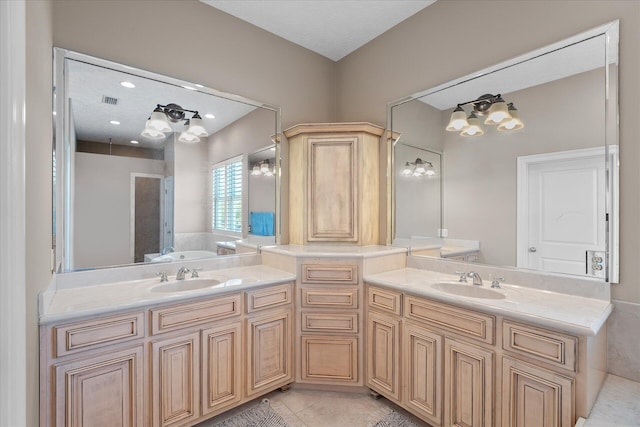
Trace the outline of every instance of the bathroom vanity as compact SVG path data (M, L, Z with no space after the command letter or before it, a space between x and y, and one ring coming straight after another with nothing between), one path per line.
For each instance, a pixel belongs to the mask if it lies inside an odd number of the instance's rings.
M367 386L435 426L467 425L482 426L574 426L578 416L587 418L606 375L606 329L603 324L612 308L607 300L584 298L504 284L498 289L479 288L470 283L459 283L454 275L408 268L367 277Z

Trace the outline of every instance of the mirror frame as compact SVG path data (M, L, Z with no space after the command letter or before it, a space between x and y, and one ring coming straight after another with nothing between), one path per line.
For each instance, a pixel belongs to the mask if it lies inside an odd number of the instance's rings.
M391 195L387 205L387 214L390 219L387 224L387 245L392 245L396 238L396 180L394 174L396 167L395 146L402 136L393 129L393 108L403 104L474 79L480 78L497 71L530 60L548 53L601 35L605 35L605 133L604 148L605 158L609 159L612 152L619 148L619 20L615 20L594 28L494 65L470 74L456 78L422 91L398 99L387 104L387 147L389 151L389 160L387 164L387 193ZM614 192L612 180L619 184L618 168L612 171L608 160L604 162L606 176L611 176L611 180L607 179L605 184L606 234L605 240L606 266L605 283L619 283L619 185ZM615 79L610 68L610 58L615 58ZM519 269L514 266L499 266L501 267ZM441 193L441 203L446 195ZM441 227L445 217L441 216ZM443 258L442 261L450 261Z
M68 169L68 149L65 145L65 137L68 126L68 118L65 114L64 104L67 97L67 79L65 61L70 59L156 81L175 86L196 86L198 92L250 105L275 112L275 133L270 136L276 148L274 169L276 170L275 219L274 227L276 244L280 244L282 237L281 208L281 170L282 160L280 138L281 132L281 107L237 95L224 92L187 81L84 54L59 47L53 47L53 125L52 158L53 169L52 186L52 267L54 273L73 272L69 267L69 237L65 232L70 229L70 217L66 213L70 210L71 202L65 195L65 191L71 191L72 181ZM126 266L146 265L149 263L132 263L130 264L97 267L93 269L105 269Z

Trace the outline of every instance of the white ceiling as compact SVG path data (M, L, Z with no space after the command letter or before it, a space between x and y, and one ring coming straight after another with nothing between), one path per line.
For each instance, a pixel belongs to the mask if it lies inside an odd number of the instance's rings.
M339 60L424 8L434 3L437 0L269 0L201 0L202 2L297 44L335 61Z
M205 129L211 135L254 110L255 106L215 96L199 91L188 90L181 86L69 59L68 64L68 95L71 100L77 140L108 142L110 138L114 144L130 145L132 139L139 141L138 147L161 148L164 141L152 140L140 135L150 114L158 104L164 105L175 103L186 109L198 111L202 117ZM117 105L113 105L102 102L103 95L118 99ZM184 126L184 121L170 125L175 132L180 132ZM133 82L137 86L131 90L120 85L122 81ZM216 117L211 119L204 116L209 113ZM119 125L110 124L111 120L119 121ZM187 119L192 116L188 112Z

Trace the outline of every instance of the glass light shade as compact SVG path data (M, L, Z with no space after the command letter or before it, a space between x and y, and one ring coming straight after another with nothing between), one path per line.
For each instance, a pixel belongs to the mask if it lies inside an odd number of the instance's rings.
M265 162L260 165L260 172L263 174L267 174L269 171L270 173L269 164Z
M428 165L426 169L425 175L426 174L428 176L435 176L436 174L434 170L432 165Z
M274 174L272 170L271 169L267 169L267 172L264 172L263 175L267 177L271 177L275 175Z
M488 125L497 125L506 120L511 119L511 115L509 114L508 107L506 103L502 98L498 98L496 102L492 104L488 111L490 113L484 123Z
M172 128L169 126L166 115L162 112L158 111L154 111L148 121L145 127L153 129L158 131L167 133L172 132Z
M447 131L461 131L468 127L469 125L466 114L462 108L458 106L453 112L451 116L450 121L446 128Z
M414 172L414 176L421 176L426 174L426 170L424 165L422 164L417 164Z
M484 134L484 132L480 126L480 122L476 115L472 112L467 119L469 126L461 132L461 136L479 136Z
M198 137L205 137L209 136L203 125L203 120L197 117L195 117L191 119L190 118L188 132Z
M260 169L260 166L256 164L256 165L253 166L252 170L251 175L255 176L262 175L262 173Z
M157 140L159 139L163 139L166 137L165 133L164 133L148 126L149 122L148 120L146 124L144 129L141 133L142 136L148 138Z
M402 172L402 175L407 176L413 175L412 174L413 172L411 166L407 161Z
M185 126L185 130L183 130L178 138L179 143L180 142L187 143L196 143L200 141L200 138L196 135L193 134L188 131L187 126Z
M524 126L523 122L520 120L519 115L516 109L509 109L511 118L510 120L506 120L500 123L497 128L498 131L509 131L522 129Z

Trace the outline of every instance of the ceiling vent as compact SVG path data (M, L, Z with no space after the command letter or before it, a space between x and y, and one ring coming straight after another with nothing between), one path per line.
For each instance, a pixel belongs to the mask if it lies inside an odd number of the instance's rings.
M104 95L103 95L102 99L102 103L113 105L117 105L119 100L116 98Z

